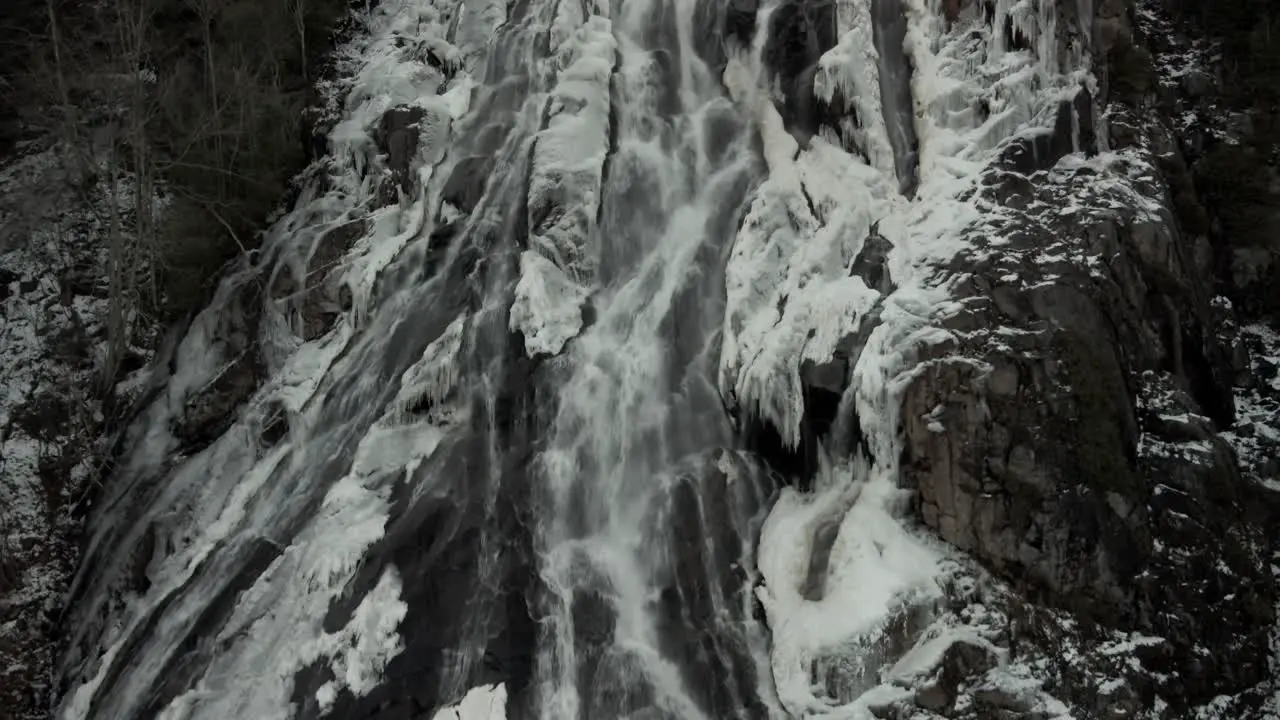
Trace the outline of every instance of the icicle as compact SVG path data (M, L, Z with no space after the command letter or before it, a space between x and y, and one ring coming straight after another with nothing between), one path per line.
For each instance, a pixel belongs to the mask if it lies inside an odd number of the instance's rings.
M455 319L438 338L428 345L417 362L405 370L401 377L399 391L392 403L393 415L403 421L412 411L414 407L424 404L434 405L445 400L457 385L461 374L460 362L461 351L467 325L467 315Z

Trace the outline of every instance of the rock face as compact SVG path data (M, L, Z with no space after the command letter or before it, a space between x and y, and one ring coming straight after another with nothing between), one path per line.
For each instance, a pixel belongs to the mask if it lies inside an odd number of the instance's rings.
M1164 637L1163 650L1142 659L1147 670L1180 678L1156 689L1173 711L1252 688L1268 676L1270 629L1276 617L1264 488L1241 473L1234 448L1219 434L1235 424L1233 351L1239 342L1220 318L1208 237L1188 212L1197 202L1169 119L1145 110L1151 89L1122 87L1124 67L1106 66L1102 84L1112 90L1091 101L1105 110L1111 133L1105 144L1146 169L1146 182L1126 192L1107 185L1108 171L1088 162L1064 166L1058 160L1072 150L1073 118L1078 138L1092 136L1090 98L1083 90L1063 111L1068 120L1029 149L1014 146L1005 165L992 170L974 202L1002 208L1008 222L997 246L974 238L975 251L956 259L967 276L958 294L962 308L943 323L957 340L931 349L902 400L906 449L902 482L918 493L918 510L925 525L1041 601L1075 611L1107 626ZM1145 52L1104 2L1095 35L1133 55ZM1060 211L1066 197L1084 205Z

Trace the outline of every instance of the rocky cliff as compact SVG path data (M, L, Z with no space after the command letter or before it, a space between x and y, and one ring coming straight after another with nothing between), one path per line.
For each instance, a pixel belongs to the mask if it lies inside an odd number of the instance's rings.
M1269 530L1280 510L1280 338L1275 325L1276 271L1275 98L1260 91L1269 45L1235 18L1257 9L1240 0L1218 16L1173 0L776 0L579 2L419 0L373 7L338 54L308 141L317 156L297 201L161 356L148 380L131 388L134 412L92 516L66 619L58 717L830 718L1274 717L1277 548Z

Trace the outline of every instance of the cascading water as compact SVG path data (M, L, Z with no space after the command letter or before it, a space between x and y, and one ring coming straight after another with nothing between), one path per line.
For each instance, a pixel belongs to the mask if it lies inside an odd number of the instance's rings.
M262 253L226 283L159 366L97 513L76 587L62 718L501 717L565 720L805 717L850 707L902 653L883 641L937 596L938 549L899 522L897 396L918 349L938 340L929 320L948 300L933 268L956 251L950 232L978 215L959 195L1009 134L1041 117L1069 81L1015 57L973 16L970 28L992 50L975 61L963 27L951 33L927 0L839 0L835 29L814 25L833 16L783 0L486 0L382 0L365 20L366 33L340 52L330 159L267 238ZM837 397L812 494L784 490L729 417L771 426L783 448L815 435L812 369L844 354L827 394ZM233 419L192 441L176 431L218 389L258 382ZM813 88L781 101L770 54L789 53L787 74ZM345 310L317 334L313 294ZM321 256L344 258L318 282L296 283ZM977 82L998 71L1013 74L990 93ZM840 113L840 128L816 126Z
M724 253L757 168L749 127L723 93L718 77L696 52L693 1L637 0L620 5L612 22L619 49L614 86L614 139L598 232L602 287L591 298L596 320L547 368L559 390L538 473L547 493L547 507L541 511L539 546L547 592L545 643L539 654L540 718L694 718L762 717L765 710L750 651L764 642L761 630L750 618L750 540L770 494L758 472L730 451L733 435L712 381L722 309Z

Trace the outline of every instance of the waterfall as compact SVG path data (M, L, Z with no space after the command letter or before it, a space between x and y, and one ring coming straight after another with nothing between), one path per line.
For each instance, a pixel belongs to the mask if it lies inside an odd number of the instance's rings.
M538 656L540 717L721 718L759 716L763 707L749 649L764 639L750 612L751 543L771 492L763 475L731 452L732 432L712 382L722 308L723 258L749 188L759 171L749 131L695 47L694 2L643 0L622 4L612 23L619 51L613 91L613 137L596 250L604 281L591 297L595 320L547 368L557 390L537 479L545 491L539 541L546 638Z
M917 164L916 149L917 141L914 124L914 109L911 97L911 73L904 45L907 29L907 21L901 0L872 0L872 9L874 45L878 56L879 85L886 129L893 150L895 171L902 194L910 196L917 186L916 169Z
M900 393L923 349L944 339L931 322L948 308L948 289L937 273L979 211L960 197L1006 139L1044 122L1073 77L1034 75L1035 60L1000 59L1004 40L976 15L952 30L926 0L838 0L832 29L786 0L726 5L712 0L383 0L361 18L361 33L338 51L339 79L324 88L336 116L328 159L312 169L300 198L159 363L92 525L74 599L60 718L242 718L426 716L441 718L690 719L807 717L854 706L915 640L939 596L945 549L906 522L898 487ZM787 477L743 430L752 423L770 428L784 449L812 439L822 466L814 478ZM216 389L247 387L236 412L199 443L176 431ZM829 367L832 414L820 433L809 391L814 367ZM303 293L279 290L323 253L341 259ZM776 52L795 52L790 73L808 83L799 100L779 83ZM339 310L315 333L313 289ZM997 72L1010 73L996 92L983 85ZM848 127L813 129L833 113ZM856 148L831 140L849 129Z

